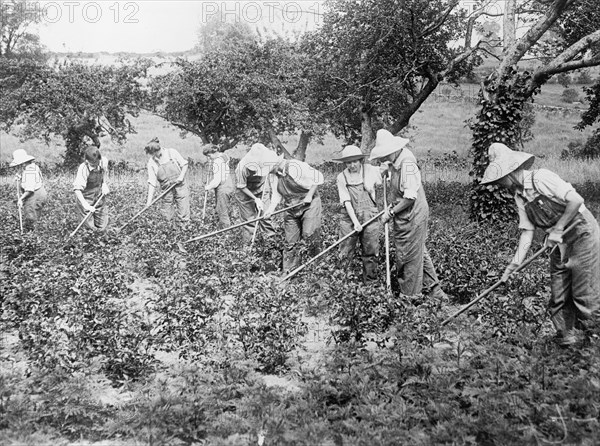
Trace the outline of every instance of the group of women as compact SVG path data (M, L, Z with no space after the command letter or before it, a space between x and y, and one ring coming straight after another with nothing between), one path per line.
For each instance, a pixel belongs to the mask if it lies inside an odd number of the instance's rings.
M407 147L409 141L382 129L377 132L375 144L368 159L379 163L378 167L364 162L367 157L357 146L346 146L337 160L346 166L336 179L340 205L339 232L341 238L348 236L340 245L339 260L348 268L360 241L364 282L371 283L378 280L379 239L382 225L392 224L396 258L396 270L399 293L409 296L424 294L435 299L446 299L425 244L429 210L416 157ZM597 221L585 206L583 199L570 184L546 169L530 170L535 156L512 150L503 144L495 143L489 147L489 163L481 184L497 184L506 187L514 197L517 206L521 233L517 250L502 276L504 282L524 260L532 241L535 227L548 232L546 244L550 247L551 295L549 308L560 346L568 346L577 342L576 329L596 318L600 310L600 232ZM313 253L319 252L322 209L319 188L324 182L323 174L305 162L284 159L262 144L254 144L240 161L232 177L229 168L229 157L213 146L207 146L202 152L212 160L212 176L204 190L215 190L217 217L222 228L231 226L230 203L236 201L242 221L260 220L241 227L243 240L251 244L259 230L265 241L276 234L270 218L278 206L282 205L285 240L283 251L283 274L300 266L299 243L304 238ZM145 146L148 156L148 191L146 205L150 205L158 188L165 192L163 210L165 217L171 221L175 215L182 223L190 220L190 192L186 182L187 162L176 150L163 148L156 137ZM89 147L84 154L84 161L79 167L73 186L81 215L94 214L86 223L91 229L104 230L109 219L104 202L109 190L106 180L108 163L96 147ZM14 152L12 166L20 166L18 207L23 207L27 229L33 229L47 196L40 171L33 158L21 149ZM381 212L377 207L376 187L384 183L390 187L386 199L389 203Z

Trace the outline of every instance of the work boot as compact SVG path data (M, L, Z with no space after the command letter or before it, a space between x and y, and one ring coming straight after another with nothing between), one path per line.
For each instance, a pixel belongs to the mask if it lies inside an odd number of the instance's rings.
M560 347L567 348L577 343L578 340L576 336L571 332L559 332L556 338L556 342Z
M430 290L429 295L429 297L434 299L440 302L447 302L450 300L449 299L446 293L444 292L439 284L437 284Z

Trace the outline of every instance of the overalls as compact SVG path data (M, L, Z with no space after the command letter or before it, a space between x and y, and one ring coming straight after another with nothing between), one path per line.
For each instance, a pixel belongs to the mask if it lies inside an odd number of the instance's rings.
M363 273L363 281L368 281L377 280L377 272L379 249L379 237L381 226L379 220L375 220L359 233L352 236L343 241L340 245L340 260L345 263L346 267L350 266L355 254L356 242L360 240L362 251ZM378 212L375 200L368 191L364 188L364 180L365 170L361 166L362 174L362 182L355 184L350 184L345 169L342 173L346 181L346 186L350 195L350 202L358 219L361 224L375 216ZM340 238L354 231L354 225L344 206L343 206L339 221L339 234Z
M168 222L172 220L176 211L179 222L186 222L190 221L190 195L188 186L185 178L184 181L173 188L171 192L164 197L162 211ZM168 163L158 164L157 179L163 190L167 189L171 183L175 181L179 176L181 172L181 168L176 161L172 159L169 151L164 149L164 153L169 157Z
M429 254L425 245L429 213L429 209L424 190L422 186L418 188L417 197L414 201L413 205L394 215L394 241L396 249L396 266L400 293L408 296L412 296L423 292L423 287L431 291L435 285L439 284L439 280ZM398 171L392 164L390 184L391 204L396 204L403 195L401 187L401 167Z
M549 304L549 311L556 330L563 336L568 336L570 332L575 326L577 319L589 319L598 314L600 306L600 232L598 223L588 209L578 213L567 226L578 220L577 225L567 233L563 235L564 251L557 249L552 250L550 257L551 289L551 298ZM526 214L533 225L544 230L552 228L563 214L566 206L540 193L535 186L534 171L532 175L532 182L535 190L539 195L530 202L523 197Z
M240 212L240 217L244 222L258 217L258 211L255 203L253 199L244 193L241 189L237 189L235 196ZM266 176L255 175L255 171L246 168L250 174L246 179L246 187L258 198L262 198L262 193L265 186ZM259 221L259 226L265 238L274 236L276 233L270 219L264 219ZM244 243L250 243L253 237L255 224L251 224L242 226L242 236ZM266 198L263 202L266 208L268 207Z
M293 270L299 266L300 258L298 251L298 243L302 238L308 242L309 246L309 255L313 256L320 251L320 231L322 212L322 205L318 190L309 205L299 206L293 209L286 211L284 215L284 227L286 244L283 254L283 271L288 272ZM283 200L283 207L289 207L303 201L309 190L301 186L295 182L288 172L289 164L286 163L283 174L278 174L278 182L277 189Z
M24 200L23 205L24 229L28 231L33 230L35 225L39 218L42 210L47 200L47 192L43 184ZM36 167L35 174L40 174L40 182L43 182L43 178L40 170ZM24 189L20 186L19 190L19 194L23 193ZM24 174L30 174L34 172L25 171Z
M94 206L96 210L85 222L86 226L93 230L101 231L105 229L108 223L108 207L106 204L106 197L97 202L102 193L102 188L104 176L104 168L99 163L99 166L91 171L87 163L85 165L89 172L85 188L82 191L83 196L87 203ZM86 216L88 212L78 201L78 206L82 217Z
M228 170L225 177L225 181L221 182L215 190L215 194L216 210L221 228L225 228L231 226L231 222L229 214L230 208L230 199L234 189L231 177ZM220 154L219 156L224 162L227 169L229 168L229 157L225 154Z

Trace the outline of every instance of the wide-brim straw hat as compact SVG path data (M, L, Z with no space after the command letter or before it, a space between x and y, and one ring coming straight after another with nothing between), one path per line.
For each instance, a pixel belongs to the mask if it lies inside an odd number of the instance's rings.
M13 152L13 161L10 163L10 167L14 167L35 159L35 157L28 155L24 149L18 149Z
M340 158L333 158L333 161L340 162L350 162L364 159L367 155L363 153L359 147L352 145L347 145L342 151Z
M535 159L534 155L523 152L515 151L501 143L492 143L488 150L489 164L484 173L483 178L480 184L487 184L495 182L521 167L527 169L531 167Z
M254 143L247 153L240 161L241 166L257 172L261 176L267 176L283 158L283 156L278 156L276 152L259 143Z
M375 145L369 157L369 161L385 157L391 154L401 150L411 141L405 138L395 136L390 132L384 129L377 130Z

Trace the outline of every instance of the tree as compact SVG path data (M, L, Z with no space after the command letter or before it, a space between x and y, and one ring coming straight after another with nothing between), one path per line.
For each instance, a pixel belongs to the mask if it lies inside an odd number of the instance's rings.
M137 116L146 99L146 95L139 81L146 73L149 63L143 59L115 66L90 65L68 62L58 63L53 67L27 60L0 59L0 130L14 133L22 139L40 138L49 143L51 136L61 136L66 143L65 165L72 167L80 162L82 149L89 143L100 146L99 137L102 132L108 132L115 141L123 143L128 133L134 132L127 115Z
M585 89L589 104L589 108L582 114L581 121L577 124L576 128L581 130L596 123L600 123L600 80L599 78L593 86ZM590 158L596 158L600 157L600 126L598 126L592 135L586 142L582 151L583 156Z
M600 65L600 11L595 0L534 0L520 2L520 11L528 13L529 28L523 36L505 47L498 67L485 81L481 89L482 107L471 124L473 135L472 155L474 159L472 172L473 180L471 192L471 215L473 219L503 220L513 216L515 212L511 200L503 189L493 185L481 186L480 181L488 163L487 150L492 142L502 142L514 148L519 140L519 126L523 118L526 106L544 83L552 76L583 68ZM518 71L517 64L527 55L537 55L542 64L531 72ZM560 37L549 44L540 45L543 36L552 30Z
M37 3L28 2L27 0L3 0L0 4L0 58L28 58L42 61L46 59L43 47L40 42L39 37L36 33L31 32L31 27L41 20L41 12Z
M204 143L217 144L223 151L240 142L251 142L260 141L271 144L287 152L277 136L287 132L294 132L308 121L308 112L303 105L304 83L303 68L307 62L305 57L293 44L277 39L261 44L255 41L245 41L208 52L200 60L193 62L178 60L173 71L150 81L155 113L167 120L185 132L190 132L200 137Z
M248 42L254 41L256 37L248 24L242 21L236 20L232 22L227 21L227 15L217 8L217 9L200 28L198 34L198 42L195 48L203 53L213 52L216 50L227 49Z
M319 30L305 39L304 46L317 65L313 88L318 107L313 111L329 124L336 135L344 137L348 143L360 143L365 152L372 146L376 129L385 126L395 135L407 126L412 116L443 79L454 80L468 72L476 60L474 56L479 46L452 47L448 43L464 37L465 12L453 12L459 2L454 0L447 2L440 0L331 0L326 3L327 8L323 24Z

